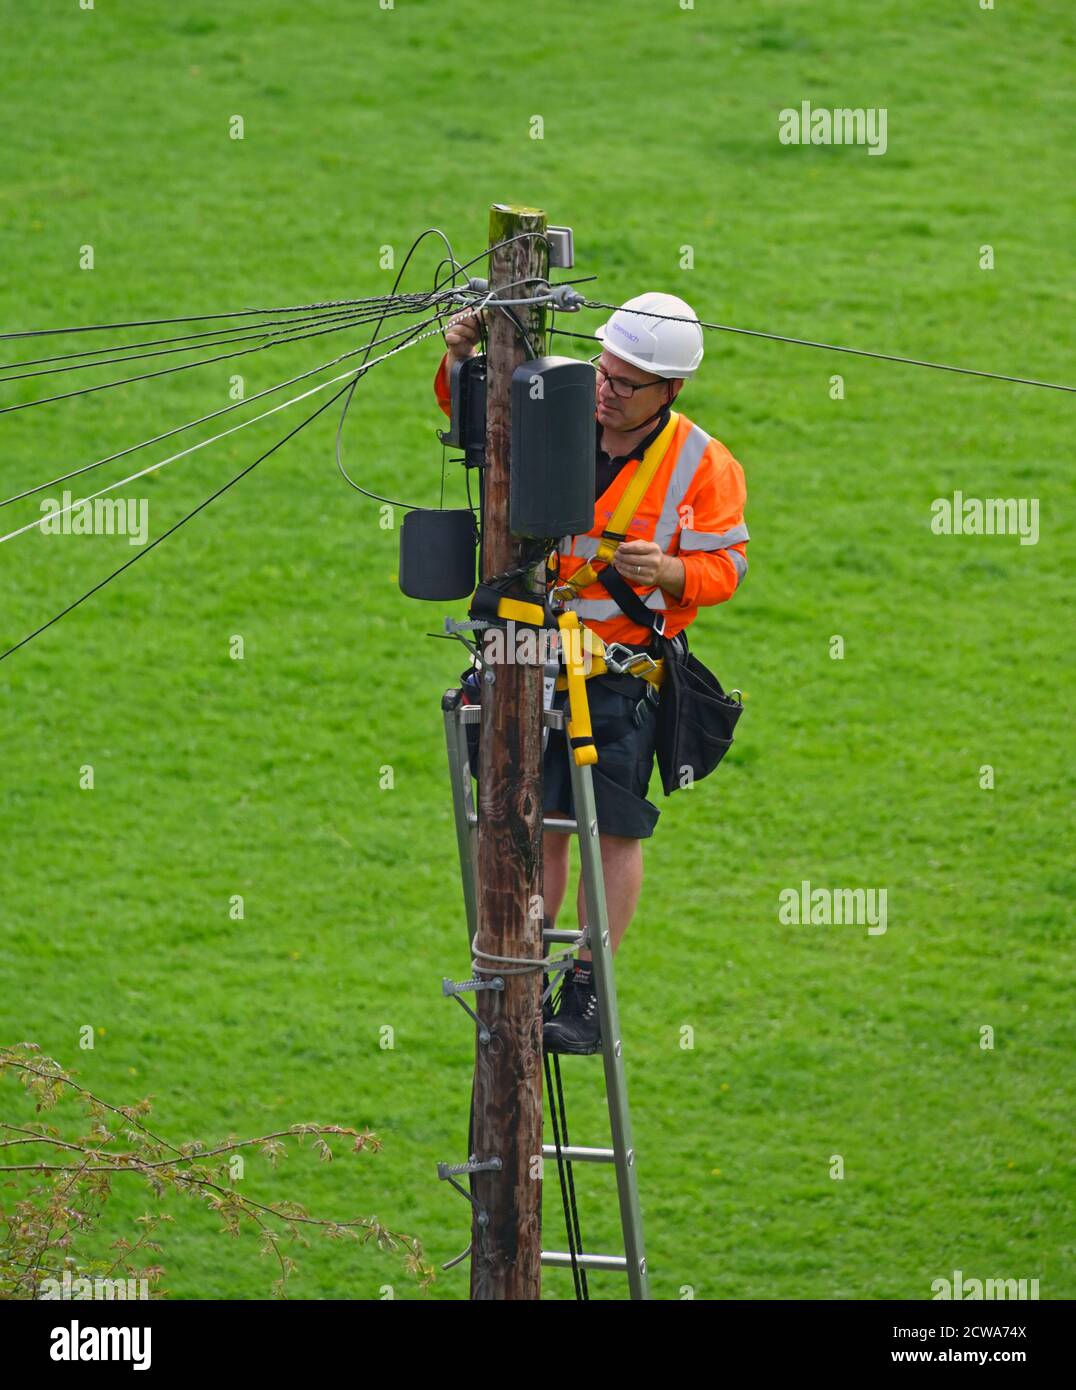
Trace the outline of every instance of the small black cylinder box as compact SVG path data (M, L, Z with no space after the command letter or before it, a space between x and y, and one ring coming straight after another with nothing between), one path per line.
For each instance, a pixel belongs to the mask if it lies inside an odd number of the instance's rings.
M403 593L412 598L443 601L470 597L476 588L476 553L478 533L472 510L411 509L401 524L400 545L399 585Z
M512 419L509 526L514 534L537 538L553 538L590 531L594 524L595 496L595 371L591 364L571 358L542 357L519 364L512 376Z

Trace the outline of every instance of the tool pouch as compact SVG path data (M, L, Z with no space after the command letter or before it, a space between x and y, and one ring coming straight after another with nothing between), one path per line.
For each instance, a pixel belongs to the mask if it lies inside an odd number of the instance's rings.
M655 750L665 796L700 780L713 771L731 745L734 727L742 712L742 702L725 694L716 676L689 651L686 630L670 640L663 635L664 617L648 607L616 570L609 565L596 576L627 616L652 632L651 656L664 658L665 664L658 705Z
M709 775L723 758L732 742L734 729L742 711L742 702L727 695L714 674L688 650L686 633L682 632L673 639L655 638L655 645L665 660L665 674L657 710L656 754L664 792L666 796Z

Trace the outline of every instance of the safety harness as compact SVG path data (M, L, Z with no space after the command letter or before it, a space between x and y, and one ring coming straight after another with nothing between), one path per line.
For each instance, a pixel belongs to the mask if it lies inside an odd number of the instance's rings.
M474 620L508 620L540 630L556 626L561 639L560 646L566 674L557 678L559 688L568 688L569 716L567 734L578 765L595 764L598 758L591 722L585 684L587 676L584 647L588 630L582 628L577 612L567 611L554 614L541 604L505 596L493 584L479 584L468 612ZM600 644L600 640L590 633L590 637Z
M595 557L565 581L556 585L549 596L550 607L506 595L492 583L478 584L468 613L472 620L511 621L540 630L557 626L565 671L556 677L555 689L568 691L568 740L578 766L597 763L598 753L592 727L585 681L608 673L638 677L658 688L665 677L664 660L620 643L604 643L596 633L582 625L577 612L561 607L577 598L581 589L598 580L633 621L661 636L664 632L664 615L648 608L610 563L619 544L627 539L626 528L654 477L678 425L680 416L673 412L667 424L645 452L601 536Z

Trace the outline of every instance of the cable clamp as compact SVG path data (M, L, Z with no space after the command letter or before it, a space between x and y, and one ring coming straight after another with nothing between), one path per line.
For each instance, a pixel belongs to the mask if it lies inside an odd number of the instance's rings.
M567 312L578 312L585 303L585 296L573 288L567 285L561 285L553 288L549 301L555 308Z

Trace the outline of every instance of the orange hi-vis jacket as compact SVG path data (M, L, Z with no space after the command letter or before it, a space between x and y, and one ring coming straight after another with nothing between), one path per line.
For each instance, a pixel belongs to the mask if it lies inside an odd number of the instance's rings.
M742 467L726 448L683 415L672 412L676 425L657 471L625 530L628 540L651 540L683 562L685 575L683 595L679 599L655 586L630 585L648 607L665 613L665 635L670 638L693 622L700 606L722 603L732 597L747 571L746 544L750 537L742 516L747 492ZM576 611L583 625L593 629L603 641L643 646L650 642L652 633L626 616L603 586L595 579L565 606ZM599 540L640 461L630 459L596 500L594 526L586 535L564 536L559 543L559 582L565 582L597 554ZM450 411L447 353L439 366L434 383L438 403L447 415Z

